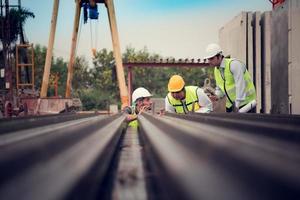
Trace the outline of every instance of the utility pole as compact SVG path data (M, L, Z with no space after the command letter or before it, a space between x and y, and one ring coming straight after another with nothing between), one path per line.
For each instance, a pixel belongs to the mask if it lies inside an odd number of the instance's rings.
M54 0L52 16L51 23L51 27L50 34L49 38L47 51L45 64L44 68L44 72L43 76L42 85L40 97L43 98L47 97L47 93L49 82L49 78L51 65L53 49L54 42L55 36L56 27L57 19L59 4L59 0Z
M68 65L68 71L67 80L65 97L68 98L72 97L71 96L71 91L73 76L74 66L75 58L75 54L77 46L77 40L79 25L80 13L81 11L80 0L76 0L76 8L74 22L72 39L71 50L70 59Z

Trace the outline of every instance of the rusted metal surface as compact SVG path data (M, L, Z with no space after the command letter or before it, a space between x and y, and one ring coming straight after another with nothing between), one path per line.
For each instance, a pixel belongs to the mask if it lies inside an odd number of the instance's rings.
M68 107L75 106L76 108L80 108L81 106L81 102L79 102L79 105L74 105L76 99L68 98L32 98L28 97L30 98L21 98L21 102L22 104L26 104L28 109L28 115L35 115L52 114L56 114L66 109L66 105Z
M166 60L161 59L157 61L141 62L131 62L123 63L124 67L210 67L208 63L204 62L201 62L201 60L199 58L196 62L194 59L188 60L190 59L180 60L174 60L164 59Z

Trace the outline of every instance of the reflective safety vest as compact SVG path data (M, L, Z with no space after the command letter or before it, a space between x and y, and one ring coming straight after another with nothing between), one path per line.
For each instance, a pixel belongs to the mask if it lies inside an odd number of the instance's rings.
M196 111L200 109L200 106L198 102L197 90L200 88L196 86L186 86L185 89L185 102L176 99L170 94L172 93L168 93L167 97L170 104L175 108L175 112L181 114L187 114L187 112Z
M232 107L232 103L236 100L236 88L233 74L230 70L230 63L235 59L230 59L224 58L225 65L224 74L223 76L219 68L220 67L215 67L214 72L216 83L216 84L222 91L227 96L226 105L227 109ZM245 70L244 75L243 75L246 82L245 93L246 91L246 96L245 100L241 102L240 107L247 104L251 101L256 99L256 93L254 85L251 77L248 71L249 70Z
M128 125L129 127L138 128L138 120L136 119L128 123ZM129 108L131 109L131 113L129 114L133 115L137 115L135 111L136 110L134 106Z

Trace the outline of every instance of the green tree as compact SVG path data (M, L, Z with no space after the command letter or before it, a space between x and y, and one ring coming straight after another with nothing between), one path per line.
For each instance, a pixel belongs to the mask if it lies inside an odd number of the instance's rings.
M96 53L96 55L93 61L93 68L89 68L88 63L84 57L77 57L74 66L74 75L72 85L73 88L72 93L72 97L78 97L82 100L84 110L107 109L109 104L120 104L119 89L116 74L113 52L106 49L102 49ZM195 68L162 68L146 67L144 68L134 68L133 73L133 88L141 87L145 87L151 91L155 97L165 97L167 93L167 84L170 77L174 74L179 74L183 76L187 85L195 85L202 86L206 77L213 77L213 69ZM163 58L159 54L151 53L145 48L138 51L131 47L128 47L123 55L123 62L145 62L158 61ZM67 63L61 58L53 58L51 72L57 72L60 74L59 91L60 95L64 96L67 73ZM43 74L43 69L45 61L46 52L46 48L39 45L35 45L36 82L40 85ZM54 90L50 90L50 94L53 94ZM125 76L127 74L125 68Z
M35 75L35 86L38 91L40 91L43 75L44 68L46 55L47 51L47 48L44 46L42 46L38 44L34 46L34 55Z
M133 89L140 87L144 87L150 90L154 97L165 97L168 92L167 89L168 80L172 75L177 74L181 75L185 79L186 85L196 85L201 87L204 83L204 79L210 74L211 69L202 68L198 68L178 67L174 68L166 67L161 68L149 67L143 68L134 68L133 73ZM146 47L144 49L137 51L133 47L128 47L123 55L124 59L123 58L124 62L157 62L164 58L160 55L153 53L154 54L149 53ZM172 60L175 58L169 57L168 60Z
M54 58L52 63L51 70L51 76L53 76L56 74L60 75L59 76L58 83L58 95L62 97L66 96L65 95L65 92L67 76L68 69L67 68L67 62L64 61L63 58L59 57L58 58ZM54 86L52 81L51 85L48 90L48 96L54 96Z
M27 19L27 18L31 17L34 18L35 16L34 14L27 9L23 8L17 9L12 8L12 10L11 8L6 16L4 16L0 17L0 21L4 23L1 23L0 26L0 30L6 30L7 29L7 25L9 25L10 29L9 28L10 31L8 37L4 34L7 34L7 32L5 31L4 32L0 31L0 39L3 45L8 45L14 42L18 39L18 36L23 34L23 27ZM7 19L9 19L8 23L7 20Z
M97 104L97 108L101 109L105 109L107 108L109 104L119 104L119 91L116 74L115 69L115 64L114 60L113 53L112 51L107 51L107 49L103 49L98 52L97 52L95 57L93 61L94 67L90 71L93 80L91 86L95 91L100 92L99 99L103 103Z

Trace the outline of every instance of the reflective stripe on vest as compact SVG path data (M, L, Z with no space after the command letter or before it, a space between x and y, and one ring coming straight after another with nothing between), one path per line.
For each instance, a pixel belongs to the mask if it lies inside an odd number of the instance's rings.
M233 103L236 99L236 89L235 84L234 77L230 70L230 63L235 59L230 59L224 58L225 65L224 74L224 78L223 78L219 68L215 67L214 73L217 86L221 89L224 94L226 95L225 91L225 88L228 95L226 102L226 107L229 108L233 105L230 101L230 99ZM246 82L245 93L246 91L246 96L245 100L241 102L240 106L246 105L247 104L251 101L256 99L256 93L254 85L248 70L245 70L244 75L244 79ZM225 80L225 87L224 89L224 82Z
M170 104L175 108L175 112L181 114L186 114L187 112L188 111L190 112L199 110L200 108L198 101L197 90L200 88L196 86L186 86L185 89L185 100L184 104L186 105L183 105L183 102L172 97L171 93L168 93L167 97ZM185 110L187 109L187 111Z

